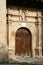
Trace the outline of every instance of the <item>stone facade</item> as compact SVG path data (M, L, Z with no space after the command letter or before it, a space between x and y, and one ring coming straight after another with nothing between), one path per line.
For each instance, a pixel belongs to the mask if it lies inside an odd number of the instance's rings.
M0 5L0 63L2 59L3 62L4 58L7 58L7 31L6 27L7 29L6 22L6 0L2 1L4 0L1 0Z
M12 7L11 5L10 7L6 8L6 0L3 1L3 0L1 0L0 5L1 7L0 7L0 47L1 49L0 49L0 54L2 54L1 57L3 59L3 56L5 59L7 56L10 59L22 58L22 56L17 56L15 55L15 35L16 35L16 32L19 28L21 28L21 27L25 27L25 28L29 29L32 35L32 42L31 42L31 45L32 47L31 48L32 49L32 58L43 58L43 54L42 54L42 44L43 44L43 39L42 38L43 38L43 11L38 9L33 9L33 8L20 8L20 7L14 7L14 6ZM5 51L4 53L3 50ZM26 57L28 57L27 55ZM6 16L7 13L7 16ZM2 49L2 52L1 52ZM3 48L5 48L3 49ZM2 4L3 4L3 5ZM24 57L25 57L25 56Z

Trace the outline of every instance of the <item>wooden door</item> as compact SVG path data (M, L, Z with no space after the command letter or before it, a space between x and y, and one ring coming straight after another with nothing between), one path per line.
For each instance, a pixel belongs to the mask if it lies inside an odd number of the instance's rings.
M31 39L30 32L25 29L19 29L16 34L16 38L15 49L15 54L20 56L21 55L25 55L29 56L31 49Z

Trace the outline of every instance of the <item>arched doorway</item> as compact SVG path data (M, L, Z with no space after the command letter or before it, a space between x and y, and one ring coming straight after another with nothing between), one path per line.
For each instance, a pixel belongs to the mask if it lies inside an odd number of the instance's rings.
M15 42L15 55L21 56L23 55L26 56L24 55L28 56L31 56L31 37L32 39L31 32L26 28L22 27L18 29L16 33Z

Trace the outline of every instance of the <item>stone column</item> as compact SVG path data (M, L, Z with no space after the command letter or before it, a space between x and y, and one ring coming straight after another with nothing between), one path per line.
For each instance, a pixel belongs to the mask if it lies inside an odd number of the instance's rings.
M42 27L41 18L39 18L39 57L43 56L42 55Z

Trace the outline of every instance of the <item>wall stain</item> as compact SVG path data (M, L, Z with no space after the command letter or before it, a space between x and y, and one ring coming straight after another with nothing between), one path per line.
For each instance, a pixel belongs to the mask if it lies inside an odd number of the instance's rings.
M11 33L11 36L14 36L15 34L13 30Z

